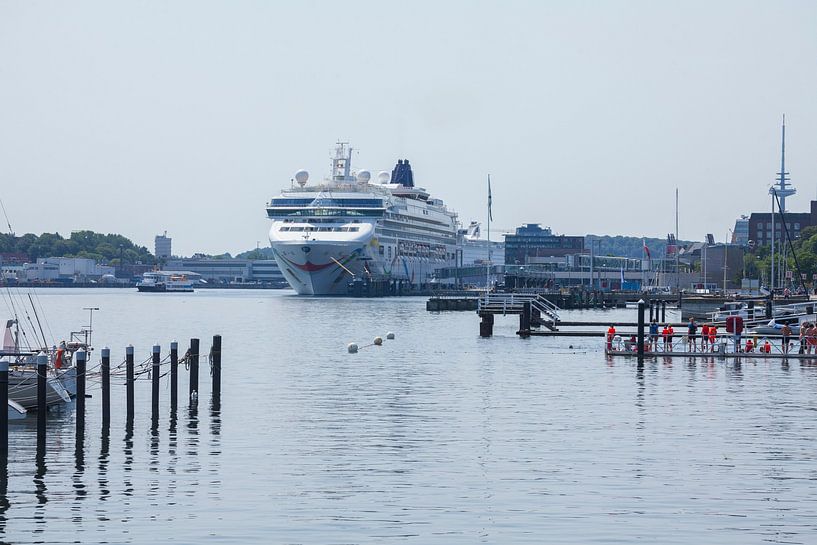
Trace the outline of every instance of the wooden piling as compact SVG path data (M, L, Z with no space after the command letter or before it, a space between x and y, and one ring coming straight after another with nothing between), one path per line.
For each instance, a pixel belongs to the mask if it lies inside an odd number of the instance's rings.
M480 330L480 337L487 338L492 336L493 332L494 319L494 315L489 313L485 313L481 315Z
M160 367L160 345L154 345L152 352L152 371L151 375L152 381L152 387L151 391L152 395L152 423L153 427L157 427L159 416L159 389Z
M661 321L662 323L666 323L666 312L667 302L662 300L661 305Z
M134 375L134 347L130 345L126 347L126 421L127 425L132 426L134 419L135 412L134 393L134 384L135 380Z
M189 394L188 398L191 403L197 401L199 386L199 339L193 338L190 342L189 367L190 367L189 376Z
M47 408L46 399L47 392L46 388L48 360L48 356L41 352L36 359L37 383L37 447L39 451L43 451L45 447L46 437L46 412ZM3 408L7 411L7 407Z
M85 425L85 404L86 382L87 360L87 354L84 350L80 350L75 353L76 361L76 441L80 443L84 435Z
M639 364L643 364L644 355L645 329L645 303L643 299L638 301L638 319L637 342L637 352Z
M519 318L520 325L518 334L522 337L530 337L531 311L531 302L524 302L522 306L522 311Z
M0 407L3 407L0 411L0 463L2 463L2 472L4 472L8 457L8 407L9 365L8 361L4 360L0 362Z
M108 431L110 424L110 349L106 347L101 350L101 368L102 408L102 421L103 433Z
M212 345L212 395L214 399L220 398L221 388L221 351L222 339L221 335L214 335Z
M170 396L171 412L175 413L177 409L178 395L178 342L175 341L171 342L170 355L170 389L171 387Z

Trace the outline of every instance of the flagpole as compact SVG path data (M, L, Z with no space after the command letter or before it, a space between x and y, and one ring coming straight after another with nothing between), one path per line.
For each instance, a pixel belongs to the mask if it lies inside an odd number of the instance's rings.
M491 209L492 199L490 181L490 175L489 173L487 178L488 182L488 203L487 201L488 209L487 234L487 252L488 260L486 271L486 293L490 292L490 275L492 262L491 257L490 232L491 216Z

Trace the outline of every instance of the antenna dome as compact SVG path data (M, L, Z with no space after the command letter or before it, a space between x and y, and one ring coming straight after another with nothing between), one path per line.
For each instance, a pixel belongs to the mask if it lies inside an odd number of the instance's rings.
M381 184L385 184L389 183L391 176L391 174L387 171L380 171L378 174L377 178L379 183Z
M301 186L303 186L308 182L309 174L307 170L301 169L296 172L294 176L295 180Z
M365 169L358 172L356 177L358 182L358 183L365 184L369 182L371 178L371 172Z

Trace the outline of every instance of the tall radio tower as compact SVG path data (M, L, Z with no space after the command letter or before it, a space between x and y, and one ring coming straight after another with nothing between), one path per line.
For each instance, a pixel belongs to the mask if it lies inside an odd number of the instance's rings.
M783 115L782 134L781 159L781 165L780 172L777 173L777 183L770 188L769 193L778 197L780 202L780 212L785 213L786 209L785 201L786 197L796 194L796 189L791 185L789 175L785 168L785 115Z

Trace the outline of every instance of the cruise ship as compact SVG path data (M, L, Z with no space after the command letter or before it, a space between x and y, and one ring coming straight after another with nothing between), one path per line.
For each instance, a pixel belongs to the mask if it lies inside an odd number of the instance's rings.
M442 200L432 197L425 189L415 186L413 172L408 160L400 160L391 172L381 171L373 181L369 170L351 171L352 148L346 142L337 143L332 163L331 176L319 183L310 183L308 171L297 171L290 187L269 201L266 212L272 221L269 236L274 255L282 273L290 285L300 295L343 295L347 293L349 283L360 279L401 281L412 286L420 286L430 281L437 269L456 265L457 254L457 214L446 207Z

